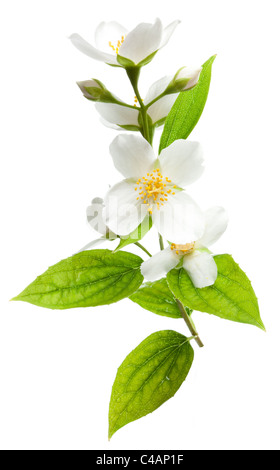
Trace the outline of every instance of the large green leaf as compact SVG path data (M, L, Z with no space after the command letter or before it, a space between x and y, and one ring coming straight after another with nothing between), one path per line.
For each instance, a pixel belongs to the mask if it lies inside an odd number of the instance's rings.
M175 296L191 309L212 314L224 319L253 325L265 330L259 311L258 302L250 281L246 275L240 268L230 255L225 254L216 256L214 258L218 268L218 277L214 285L201 289L195 288L188 274L183 268L179 269L174 269L168 273L167 278L168 283Z
M129 296L140 287L143 281L143 277L140 271L140 266L143 261L140 257L130 253L124 252L113 253L108 250L92 250L82 252L62 261L51 267L26 288L20 295L13 299L24 301L47 308L54 309L66 309L78 307L86 307L110 304Z
M194 352L186 337L174 331L167 330L158 332L151 335L147 338L135 349L128 355L118 370L115 381L113 385L109 413L109 439L118 430L125 425L146 415L152 412L173 396L179 388L187 376L191 367L194 356Z
M140 287L141 288L129 297L134 302L138 304L143 308L152 312L156 314L173 318L182 318L178 305L175 298L173 294L170 290L167 283L166 279L162 279L154 282L148 282L144 284ZM191 310L186 309L189 314L191 314Z
M167 117L161 138L159 151L161 152L162 150L178 139L186 139L191 133L198 121L202 113L207 100L210 85L212 65L216 57L215 55L203 64L199 80L196 86L189 90L180 93L170 112Z

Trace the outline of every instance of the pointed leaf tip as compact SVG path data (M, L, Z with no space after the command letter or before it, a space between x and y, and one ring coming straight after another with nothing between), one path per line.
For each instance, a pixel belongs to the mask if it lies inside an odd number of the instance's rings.
M202 66L202 70L197 85L186 91L180 93L171 110L167 116L160 142L159 153L165 148L172 144L175 140L182 139L186 139L190 134L199 120L206 103L209 91L211 79L212 65L217 55L212 55Z
M140 266L143 261L139 256L123 251L113 253L108 250L89 250L77 253L73 256L58 263L50 268L33 282L20 294L11 300L24 301L42 307L53 309L66 309L78 307L87 307L111 304L131 295L139 288L143 281L143 277L140 270Z
M121 428L129 423L138 419L152 412L162 405L166 401L173 397L186 378L191 368L194 357L194 352L188 338L172 330L160 331L151 335L147 338L129 354L119 368L112 389L109 412L109 439Z
M175 296L191 309L211 314L221 318L241 323L250 324L266 331L260 315L258 301L249 279L229 254L215 256L214 258L218 268L218 276L214 285L200 289L195 287L187 273L183 268L170 271L167 276L168 285Z

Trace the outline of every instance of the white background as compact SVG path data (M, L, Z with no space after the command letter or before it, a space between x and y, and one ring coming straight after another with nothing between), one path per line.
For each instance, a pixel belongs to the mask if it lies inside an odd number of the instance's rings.
M5 449L251 449L279 449L280 391L279 364L280 357L279 272L279 27L278 1L224 0L153 2L69 0L13 0L1 3L0 20L1 50L1 157L2 161L1 182L2 223L1 232L0 393L0 448ZM159 15L165 24L177 18L183 20L170 42L143 71L141 86L144 95L149 84L164 75L175 72L180 66L200 64L217 52L209 98L201 120L190 137L203 143L207 168L201 180L189 189L204 209L213 204L225 205L231 218L228 231L214 248L217 253L231 253L251 279L258 296L267 334L251 326L235 324L199 312L193 315L206 348L200 350L194 345L196 357L190 375L175 397L152 414L121 429L108 444L107 438L107 414L111 388L117 368L127 354L152 332L163 329L174 329L187 335L183 321L160 317L143 310L128 300L107 307L58 311L45 310L28 304L9 301L49 266L70 255L95 237L85 219L85 208L94 196L102 195L120 177L111 165L108 147L116 132L102 127L92 104L84 99L74 81L94 77L100 79L114 92L133 100L124 72L94 61L76 51L67 38L72 32L78 32L91 42L99 21L116 19L131 28L140 21L152 21ZM159 248L152 242L151 249L155 251Z

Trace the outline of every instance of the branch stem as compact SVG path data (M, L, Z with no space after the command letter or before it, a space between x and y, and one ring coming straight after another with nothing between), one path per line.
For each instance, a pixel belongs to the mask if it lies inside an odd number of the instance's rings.
M148 106L145 106L140 95L138 87L138 83L140 72L140 68L133 67L131 68L127 67L126 70L127 75L130 81L140 106L140 111L142 118L142 134L145 139L151 144L153 139L153 134L152 130L149 125L148 116L147 112ZM180 300L176 298L176 301L182 317L187 325L191 333L199 347L204 347L204 346L199 336L193 321L189 315L188 315L184 306ZM159 239L160 249L164 251L164 245L163 238L161 234L159 234ZM140 244L141 243L136 242L135 244L151 257L150 253ZM151 106L153 102L148 105ZM154 102L157 101L158 97Z
M132 105L129 104L121 101L116 100L114 103L114 104L118 104L117 105L129 108L136 110L140 110L140 108L136 106Z
M126 68L126 72L133 88L136 97L139 103L140 107L140 111L142 118L143 127L143 131L142 133L144 138L151 144L152 142L152 137L153 139L152 132L150 136L150 128L148 120L148 116L146 107L143 103L138 87L138 83L140 72L140 68L133 67L131 68Z
M151 106L156 102L162 98L162 97L166 96L165 92L162 93L155 98L146 105L146 109L147 109Z
M183 319L187 325L196 342L200 348L204 347L204 345L201 340L199 336L193 321L189 315L187 313L184 306L180 300L178 299L176 299L177 304Z
M140 243L138 242L133 243L137 246L143 251L150 257L152 257L152 256L148 250Z

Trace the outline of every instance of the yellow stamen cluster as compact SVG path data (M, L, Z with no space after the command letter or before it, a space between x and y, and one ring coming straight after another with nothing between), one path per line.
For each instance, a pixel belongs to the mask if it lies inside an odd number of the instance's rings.
M177 255L183 256L187 254L189 254L193 251L194 251L195 246L195 242L190 242L192 243L182 244L171 244L171 250L176 252Z
M119 41L118 39L117 46L113 45L111 41L109 41L109 47L113 49L112 50L117 54L119 53L119 50L125 39L125 38L124 34Z
M151 215L153 211L153 207L157 207L158 211L164 204L170 195L175 195L174 189L176 189L176 186L172 186L172 181L168 178L162 176L160 169L154 169L151 173L147 173L147 175L139 179L136 184L135 190L138 195L137 200L141 199L143 203L148 205L148 210Z

